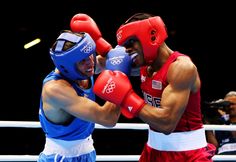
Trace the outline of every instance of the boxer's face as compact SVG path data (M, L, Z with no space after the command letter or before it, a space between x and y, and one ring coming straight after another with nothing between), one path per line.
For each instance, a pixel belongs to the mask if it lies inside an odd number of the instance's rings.
M93 54L91 55L85 59L84 59L76 64L79 71L84 75L89 77L93 75L94 75L94 68L95 64L94 62L94 58Z
M125 49L126 47L126 52L131 56L133 63L132 67L138 67L143 66L145 62L143 53L141 43L136 39L132 39L132 38L127 41L126 42L124 45Z

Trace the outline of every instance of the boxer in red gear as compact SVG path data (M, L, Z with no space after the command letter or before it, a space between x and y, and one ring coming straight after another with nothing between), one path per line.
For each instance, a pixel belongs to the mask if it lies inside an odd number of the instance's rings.
M139 104L133 107L128 104L124 104L125 98L132 89L123 82L118 82L117 78L114 79L115 74L106 73L107 80L114 81L112 91L109 96L105 91L99 92L99 96L105 97L110 101L123 106L122 114L129 118L137 116L149 125L148 140L138 161L143 162L211 162L216 150L215 146L206 142L205 132L202 121L202 116L200 104L200 94L201 82L197 68L188 55L170 49L165 42L167 35L165 24L160 17L145 13L137 13L128 19L117 31L117 39L118 45L125 46L128 53L132 56L134 64L140 68L141 90L142 88L145 104ZM122 91L125 91L123 95L120 91L121 97L117 98L118 95L113 95L113 92L117 92L116 88L120 88L123 85ZM104 90L109 86L105 83L99 82L100 90ZM134 101L141 103L143 99L136 97ZM103 73L101 73L101 78L105 78Z
M200 94L201 82L197 68L190 58L186 55L170 49L164 41L167 37L167 33L165 25L160 17L144 13L137 13L127 20L125 24L121 25L117 32L117 37L118 45L123 45L131 55L134 53L139 53L134 59L136 66L140 66L141 88L143 92L144 99L147 104L140 110L138 115L140 119L149 124L150 130L149 128L148 140L145 146L139 161L142 162L151 162L155 161L170 162L176 161L193 162L207 162L212 161L212 158L215 152L215 148L213 145L206 142L205 131L203 127L201 110L200 105Z
M102 35L96 23L91 17L86 14L81 13L77 13L79 14L74 15L71 20L70 23L71 30L74 32L85 32L89 33L95 42L96 44L96 52L100 55L105 56L112 48L112 47L103 37L102 39Z

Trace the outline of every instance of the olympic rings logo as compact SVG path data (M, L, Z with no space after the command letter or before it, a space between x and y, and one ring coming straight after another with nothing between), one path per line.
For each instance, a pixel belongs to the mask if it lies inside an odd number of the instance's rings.
M92 53L90 52L94 49L93 48L92 44L88 44L84 50L82 51L85 53Z
M118 65L122 63L123 62L123 58L117 57L110 59L110 63L113 65Z
M107 86L105 91L107 94L112 93L116 86L114 81L112 80Z

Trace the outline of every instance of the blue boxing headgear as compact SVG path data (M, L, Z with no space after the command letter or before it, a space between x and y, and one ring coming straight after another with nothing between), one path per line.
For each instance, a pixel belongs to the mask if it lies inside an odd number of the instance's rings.
M96 60L96 55L95 51L96 47L95 43L89 34L85 33L78 35L71 33L67 32L63 32L57 39L56 45L54 50L50 48L50 54L53 61L57 69L66 77L72 80L83 80L87 78L89 78L88 77L82 74L79 71L76 66L76 63L82 61L82 60L88 58L92 53L94 56L95 62ZM76 44L71 48L63 52L63 48L66 42L69 42L68 41Z

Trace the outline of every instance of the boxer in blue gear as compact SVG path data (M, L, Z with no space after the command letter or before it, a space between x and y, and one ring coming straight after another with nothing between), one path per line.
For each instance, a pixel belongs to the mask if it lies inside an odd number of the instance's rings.
M43 82L42 91L40 100L39 117L40 123L45 135L45 145L43 150L39 156L38 162L57 162L61 161L92 162L96 162L96 152L93 143L92 134L94 130L95 123L97 123L107 127L111 127L115 126L120 115L120 108L114 104L107 102L102 106L101 106L95 102L95 94L93 93L94 79L93 79L95 64L95 53L96 45L88 33L74 33L70 31L63 31L57 39L50 50L50 55L56 68L46 76Z

